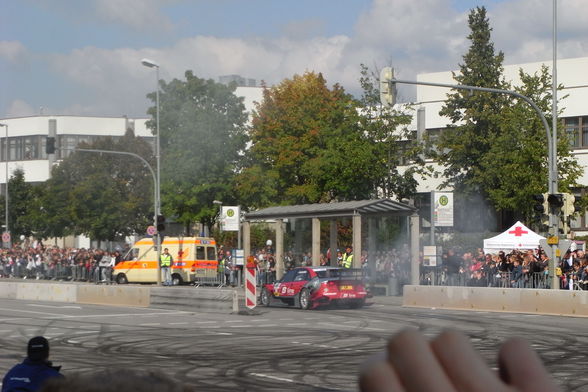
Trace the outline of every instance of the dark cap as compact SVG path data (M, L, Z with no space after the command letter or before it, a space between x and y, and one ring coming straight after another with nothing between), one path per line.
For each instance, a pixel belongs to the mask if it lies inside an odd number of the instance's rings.
M29 340L28 345L27 351L27 355L30 360L37 361L47 359L49 355L49 343L46 338L41 336L37 336Z

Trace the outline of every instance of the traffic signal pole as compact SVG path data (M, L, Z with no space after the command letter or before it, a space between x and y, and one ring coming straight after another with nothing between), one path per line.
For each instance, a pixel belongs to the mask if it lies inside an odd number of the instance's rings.
M392 76L388 80L380 81L380 83L389 83L389 88L387 91L392 95L396 91L395 84L402 84L421 85L462 90L487 92L491 93L511 95L527 102L536 112L540 118L546 131L548 152L548 193L551 195L557 193L558 189L557 156L556 137L555 128L553 132L553 137L547 121L543 113L535 103L530 98L511 90L490 88L474 86L437 83L395 79L392 72L388 74ZM553 257L549 261L549 274L551 278L551 289L559 289L559 281L556 272L556 266L559 261L557 254L558 244L551 244ZM554 208L549 208L549 224L551 236L558 237L559 233L559 210ZM394 97L387 101L394 102ZM556 123L554 119L554 128Z

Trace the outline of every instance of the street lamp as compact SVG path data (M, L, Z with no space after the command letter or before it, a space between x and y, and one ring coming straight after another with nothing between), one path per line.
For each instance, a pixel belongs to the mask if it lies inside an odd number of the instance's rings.
M157 181L156 186L156 211L153 212L157 218L161 213L160 176L160 129L159 120L160 116L159 113L160 109L159 98L159 73L160 65L151 60L147 59L142 59L141 64L150 68L155 68L156 82L156 144L155 148L156 160L156 177ZM156 233L157 263L159 267L161 255L161 246L160 241L161 237L159 232ZM158 279L157 284L161 285L161 277L158 272Z
M9 234L9 207L8 184L8 151L9 153L8 146L8 124L0 123L0 127L1 126L5 127L5 132L6 130L5 137L5 232ZM7 241L7 247L10 247L10 241Z
M219 226L221 233L223 230L223 223L222 208L223 202L218 200L213 200L213 204L219 206Z

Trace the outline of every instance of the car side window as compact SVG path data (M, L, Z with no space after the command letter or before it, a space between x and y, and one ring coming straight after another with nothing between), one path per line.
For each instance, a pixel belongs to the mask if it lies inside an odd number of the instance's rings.
M292 271L288 271L284 276L282 280L283 283L288 282L292 282L297 272L296 270L290 270Z
M307 270L299 270L296 275L294 279L294 281L308 281L309 279L309 274Z
M206 260L205 255L205 247L203 246L197 246L196 249L196 259L199 260Z

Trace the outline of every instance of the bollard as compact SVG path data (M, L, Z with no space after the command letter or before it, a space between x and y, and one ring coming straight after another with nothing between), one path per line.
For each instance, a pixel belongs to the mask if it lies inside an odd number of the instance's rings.
M394 277L390 277L388 281L388 296L397 296L399 295L398 282L398 278Z
M239 310L238 298L238 294L237 290L233 290L232 295L232 304L233 312L237 313Z

